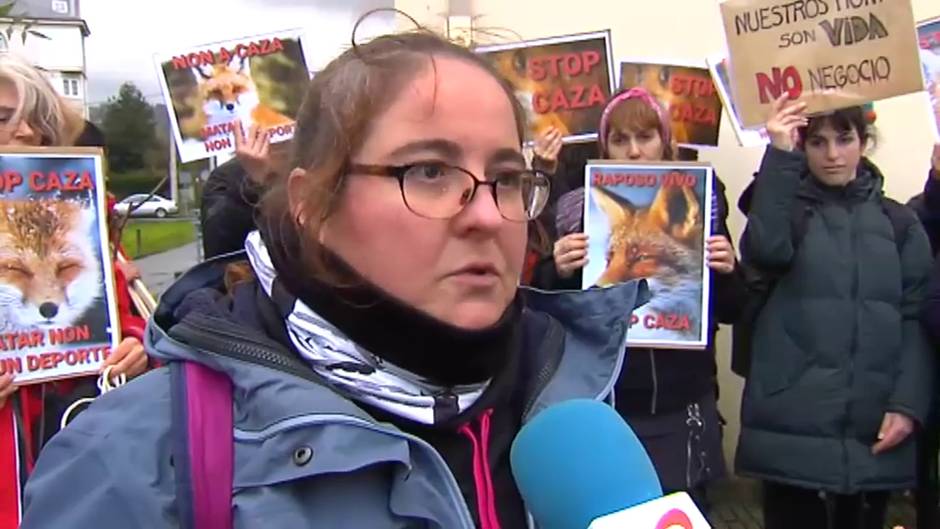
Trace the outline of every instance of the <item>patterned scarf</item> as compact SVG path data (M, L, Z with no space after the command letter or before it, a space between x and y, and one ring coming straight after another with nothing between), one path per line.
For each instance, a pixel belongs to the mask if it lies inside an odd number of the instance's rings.
M307 360L314 371L338 389L367 404L401 417L425 424L434 424L453 415L442 410L456 406L455 413L460 413L473 405L490 382L449 388L437 386L385 361L348 339L340 330L320 316L295 295L288 302L292 309L286 318L286 327L292 343L303 358ZM254 272L266 294L273 299L288 290L282 286L274 287L280 281L268 251L259 232L255 231L246 238L245 247Z

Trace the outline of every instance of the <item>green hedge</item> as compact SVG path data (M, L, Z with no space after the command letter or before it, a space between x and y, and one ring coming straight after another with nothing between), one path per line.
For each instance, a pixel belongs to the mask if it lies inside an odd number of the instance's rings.
M142 169L120 173L112 171L108 176L106 183L106 189L115 195L118 201L130 195L137 193L149 193L161 180L165 176L165 172L161 171L152 171L148 169ZM167 183L162 190L157 193L169 198L169 183Z

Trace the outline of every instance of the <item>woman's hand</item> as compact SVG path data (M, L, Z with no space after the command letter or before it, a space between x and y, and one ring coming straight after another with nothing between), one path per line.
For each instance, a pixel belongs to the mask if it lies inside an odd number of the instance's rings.
M558 156L563 145L561 132L554 127L550 127L536 138L533 149L534 153L537 158L534 164L540 166L535 168L544 170L546 173L554 174L557 168Z
M129 283L136 279L140 279L141 275L139 269L133 262L129 261L124 261L118 260L114 263L121 271L125 277L126 281Z
M713 236L708 239L706 244L707 256L707 266L712 270L721 274L729 274L734 271L735 263L735 256L733 247L727 237L723 236Z
M553 256L556 269L560 277L565 278L569 278L578 270L586 266L588 260L587 256L588 236L583 233L574 233L565 236L554 243Z
M17 388L13 383L14 377L14 373L7 373L0 376L0 408L3 408L6 404L9 397L13 395Z
M878 436L878 442L872 448L872 453L876 455L883 453L895 447L904 441L914 431L914 421L905 415L899 413L887 412L884 417Z
M256 184L262 185L267 181L270 170L269 150L271 132L263 130L256 125L250 127L246 137L241 121L236 121L234 127L235 155L251 180Z
M115 366L111 369L110 376L113 378L122 375L126 375L128 379L134 378L146 371L148 363L148 358L140 341L136 338L125 338L111 353L105 360L101 369L102 374L108 366Z
M773 102L770 115L766 124L766 128L772 144L775 148L786 151L792 151L796 143L796 130L800 127L806 126L808 121L803 112L807 106L804 102L788 104L789 94L785 92Z

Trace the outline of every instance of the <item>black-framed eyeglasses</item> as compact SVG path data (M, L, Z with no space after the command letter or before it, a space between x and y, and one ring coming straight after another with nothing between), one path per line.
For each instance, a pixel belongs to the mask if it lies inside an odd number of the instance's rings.
M455 216L469 204L480 186L489 186L495 203L503 218L510 221L523 222L536 218L542 211L549 197L550 181L544 173L526 169L498 169L487 175L488 180L482 180L466 169L438 162L422 162L395 166L388 165L352 164L348 167L351 172L365 175L395 177L399 182L403 201L410 211L420 216L433 219L446 219Z

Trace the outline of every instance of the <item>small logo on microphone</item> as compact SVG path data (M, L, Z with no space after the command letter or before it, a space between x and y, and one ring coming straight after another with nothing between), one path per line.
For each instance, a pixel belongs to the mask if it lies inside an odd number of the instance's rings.
M679 509L673 509L666 513L660 521L656 524L656 529L693 529L693 523L689 516Z

